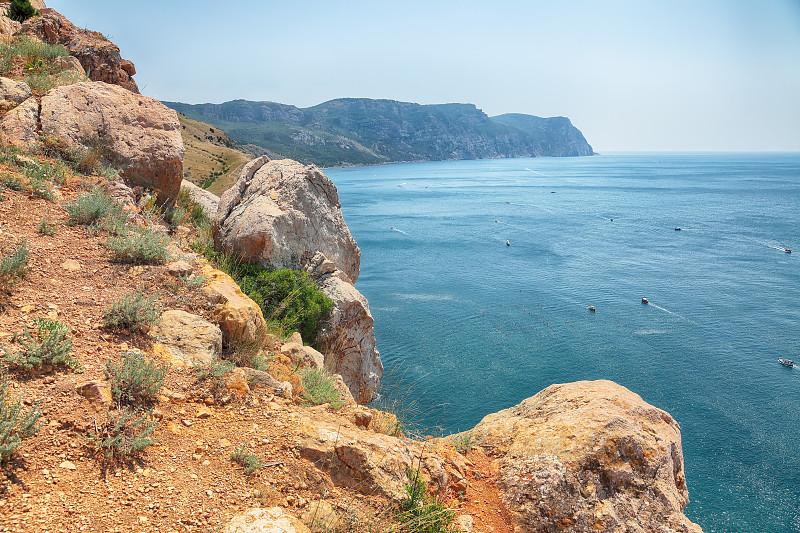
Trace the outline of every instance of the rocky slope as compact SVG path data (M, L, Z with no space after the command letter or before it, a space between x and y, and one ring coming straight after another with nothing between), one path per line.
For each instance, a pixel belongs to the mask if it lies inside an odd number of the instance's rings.
M242 170L235 185L217 205L209 197L205 209L213 211L220 248L250 245L256 262L286 262L309 271L337 304L325 327L344 332L342 351L315 352L296 334L285 340L264 334L262 310L227 276L189 248L201 236L197 229L178 223L168 224L152 209L154 193L171 199L181 184L179 170L183 155L176 113L128 89L98 81L67 85L37 94L14 80L0 79L0 176L0 252L5 258L23 239L30 251L26 270L16 284L0 286L0 365L9 382L0 415L8 416L18 398L23 410L42 407L41 427L0 463L0 531L145 531L375 533L404 530L396 513L412 472L419 471L428 493L457 512L456 531L480 533L543 531L700 532L682 513L688 501L679 428L670 416L621 386L606 381L555 385L515 407L488 416L464 439L420 439L403 436L394 415L358 405L349 392L364 402L377 385L379 364L368 306L352 285L359 273L359 250L343 223L335 187L318 169L289 161L256 160ZM145 419L155 425L156 442L132 455L109 457L92 434L110 434L122 400L114 400L107 371L132 350L165 366L165 378ZM10 364L28 348L20 340L46 319L62 322L73 347L74 366L41 365L30 371ZM121 228L70 223L64 206L97 185L124 206ZM162 309L148 326L119 328L103 324L112 303L136 290L155 297ZM146 264L127 264L106 245L112 233L162 235L166 258ZM306 406L298 370L324 366L342 371L336 386L345 406ZM95 169L61 157L92 148L87 131L103 132L105 161L123 172L122 180L109 181ZM218 376L197 371L203 364L253 347L269 361L267 372L243 366ZM249 475L232 457L235 449L251 451L262 466ZM261 228L240 221L267 219Z
M372 164L397 161L420 161L509 157L576 156L592 155L593 151L580 132L565 117L543 118L526 115L505 115L491 118L471 104L424 105L386 100L361 99L333 100L313 107L302 109L284 104L238 100L220 104L203 104L193 105L174 102L164 102L170 107L190 117L222 128L237 142L251 145L248 150L273 157L282 156L322 166L333 166L353 164Z

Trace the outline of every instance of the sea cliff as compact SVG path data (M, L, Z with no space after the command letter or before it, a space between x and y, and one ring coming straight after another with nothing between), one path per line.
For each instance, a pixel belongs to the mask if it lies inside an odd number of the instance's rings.
M510 409L489 415L468 434L435 439L406 436L395 415L364 406L379 385L379 363L368 305L353 285L358 277L360 252L341 215L336 187L318 168L287 160L256 159L241 169L232 188L219 198L182 181L184 151L176 112L137 92L133 65L123 62L114 44L74 25L53 10L42 9L42 14L19 27L0 20L15 33L55 42L80 39L81 64L105 64L106 81L57 77L53 87L31 90L20 68L0 79L3 189L0 193L0 353L0 529L21 532L64 530L99 531L359 532L416 531L407 513L410 486L418 490L413 508L445 507L448 531L505 533L529 531L701 531L682 514L688 500L679 427L672 417L619 385L605 381L554 385ZM266 267L287 266L306 270L336 303L323 327L318 351L297 333L285 338L266 333L263 312L228 275L196 251L213 235L218 251L235 251ZM335 396L314 402L305 372L331 372ZM133 396L123 366L136 376L150 376L150 384ZM123 316L133 297L147 312ZM77 69L75 62L64 58L48 68ZM98 54L89 52L90 37L97 38ZM202 212L212 215L212 226L202 225Z

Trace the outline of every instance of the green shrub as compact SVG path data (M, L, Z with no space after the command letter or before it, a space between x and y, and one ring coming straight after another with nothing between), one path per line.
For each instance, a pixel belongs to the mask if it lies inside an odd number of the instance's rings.
M57 231L57 227L46 218L45 218L40 221L37 227L37 232L41 234L50 236L55 235L56 231Z
M95 431L90 430L86 439L89 444L103 451L107 459L127 457L137 454L158 440L151 437L158 426L158 420L152 417L153 410L146 411L137 417L137 412L129 408L124 408L115 415L107 410L107 422Z
M408 468L407 473L408 481L404 486L406 496L400 506L400 511L396 518L399 531L406 533L456 533L460 530L452 524L456 518L456 513L434 498L427 495L427 487L425 482L422 478L419 469Z
M22 441L34 435L39 429L38 421L42 413L41 408L41 401L26 411L22 407L22 397L12 399L8 391L9 381L7 373L0 367L0 464L8 460L11 454L21 445Z
M0 290L7 290L14 286L17 281L25 275L27 271L27 263L30 252L27 247L24 237L18 246L10 253L2 256L0 260Z
M129 351L122 354L122 359L114 363L108 361L104 370L105 377L111 382L112 395L119 404L138 406L148 404L153 402L158 391L161 387L169 365L165 363L157 365L154 359L146 360L144 354Z
M18 22L22 22L37 14L36 9L31 4L29 0L11 0L7 16L9 18Z
M179 193L176 199L176 205L184 209L188 214L188 221L193 225L199 229L201 225L211 223L200 203L193 199L191 195L187 189L182 188Z
M232 452L230 456L231 460L244 467L244 474L250 474L256 470L262 468L261 462L256 455L244 451L248 442L243 442L241 447Z
M104 245L112 252L112 261L121 263L134 264L162 264L166 262L168 254L166 249L169 239L164 233L150 228L136 226L129 231L115 237L110 237Z
M136 291L113 301L111 305L103 311L103 325L108 328L138 330L144 329L157 323L161 314L162 308L156 301L159 295L155 294L146 297L141 291Z
M330 376L322 369L305 369L300 372L301 381L305 390L303 397L306 402L311 405L319 405L328 403L332 409L337 409L344 405L339 392L336 387L334 378Z
M27 329L15 337L25 349L20 353L6 353L4 359L12 367L29 370L47 365L56 366L67 366L78 373L83 372L83 368L79 361L73 358L70 354L73 348L73 343L67 336L69 329L67 325L55 320L36 318L33 323L37 326L38 331L32 334Z
M315 339L319 320L325 317L333 307L333 302L319 290L307 272L284 269L269 271L255 265L240 263L234 266L229 259L228 272L237 282L243 292L256 302L269 322L277 323L289 331L298 330L304 339Z
M66 203L63 207L67 213L68 217L67 223L71 225L85 225L96 224L110 213L114 205L113 200L104 192L100 188L96 188L87 194L82 195L71 201Z

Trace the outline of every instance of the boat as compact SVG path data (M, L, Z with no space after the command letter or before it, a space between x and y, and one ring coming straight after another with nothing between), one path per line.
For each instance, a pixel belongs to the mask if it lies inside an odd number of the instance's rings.
M675 231L680 231L683 229L679 227L675 227L675 229L674 227Z
M508 239L506 242L506 246L510 246L510 242Z
M787 253L791 253L793 251L790 249L786 248L783 250Z
M649 300L646 298L642 298L641 301L644 304L649 304Z
M588 310L592 312L595 312L596 311L595 307L590 305L589 307L588 305Z
M780 358L782 359L778 359L778 362L782 365L790 368L794 366L794 364L792 360L784 359Z

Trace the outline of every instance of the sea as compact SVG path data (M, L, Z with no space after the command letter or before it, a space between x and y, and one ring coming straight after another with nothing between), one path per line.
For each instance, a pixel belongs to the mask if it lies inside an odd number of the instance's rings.
M386 369L381 398L398 398L427 432L444 435L474 427L487 414L510 407L552 384L605 378L620 383L680 422L690 503L684 512L707 532L800 532L800 369L780 366L778 358L800 360L800 153L610 153L590 157L510 159L416 163L324 170L337 186L345 219L362 252L361 273L356 286L369 299L378 347Z

